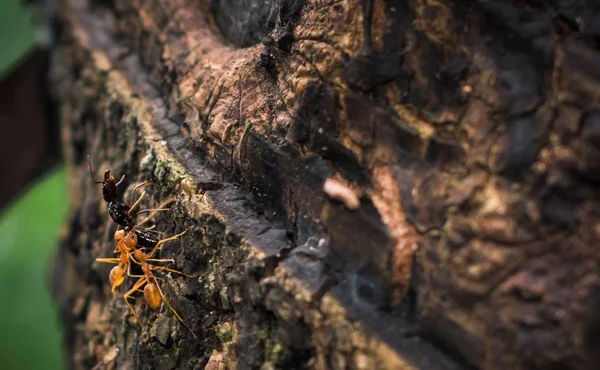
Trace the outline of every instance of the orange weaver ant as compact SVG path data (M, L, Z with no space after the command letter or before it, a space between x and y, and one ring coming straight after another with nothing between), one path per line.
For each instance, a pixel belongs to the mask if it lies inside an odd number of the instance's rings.
M187 326L181 317L172 306L167 299L159 286L158 279L151 271L166 271L183 275L189 277L193 277L182 272L162 266L156 266L149 263L148 264L149 258L140 260L143 275L130 275L139 278L130 290L123 295L125 301L136 318L139 323L139 318L133 308L128 301L132 294L144 287L143 291L144 297L149 306L155 309L160 307L161 302L164 302L182 324ZM139 254L144 255L138 248L133 253L139 257ZM192 330L188 327L191 332Z
M159 240L154 236L137 228L151 219L159 210L164 210L164 206L173 201L172 199L167 199L160 204L159 208L145 218L136 225L126 227L124 230L117 229L114 235L114 239L117 245L113 253L119 253L119 258L97 258L95 261L118 264L111 271L109 277L113 293L117 286L122 284L125 278L125 273L131 276L130 271L132 262L140 264L142 261L161 262L173 262L173 259L160 260L151 258L164 243L174 240L183 235L187 231L168 238ZM149 247L153 248L149 254L145 254L139 248ZM144 238L139 238L141 234Z
M147 255L137 248L137 233L129 231L126 235L126 230L117 230L114 235L117 246L114 252L121 255L117 258L97 258L96 262L113 263L118 264L111 271L109 275L109 281L113 291L124 282L126 275L131 277L131 262L139 264L143 261L152 262L174 262L173 259L155 259L149 258L154 254L155 250L149 255ZM183 232L172 237L161 240L157 242L155 248L157 249L166 242L176 239L186 232Z
M179 271L165 267L152 265L150 262L174 262L173 259L156 259L152 258L164 243L175 240L185 234L187 230L173 236L159 240L147 233L137 229L141 225L150 219L169 202L173 202L171 198L161 203L158 210L156 210L136 225L115 231L114 238L117 245L114 252L119 254L119 258L97 258L96 262L112 263L117 265L111 269L109 276L109 281L112 287L111 291L120 295L123 297L130 310L134 315L137 321L141 324L138 316L127 299L133 299L132 295L137 291L142 291L141 287L145 285L143 292L146 302L153 308L158 308L163 300L180 321L187 327L180 316L169 303L158 285L158 278L152 274L152 271L162 270L179 274L190 277L191 276ZM122 284L127 276L139 278L132 288L124 294L116 292L116 288ZM145 248L139 244L141 240L149 241L148 236L156 240L151 247L153 248L149 253L145 253L141 248ZM136 264L142 267L143 275L132 275L131 270L132 264ZM146 239L139 239L139 234L146 235Z
M132 230L117 230L114 236L117 246L116 252L120 253L120 258L97 258L95 261L118 264L110 272L109 278L112 288L112 292L124 282L126 276L135 277L139 278L130 290L123 294L119 293L123 297L125 302L140 325L141 323L137 314L127 299L135 299L131 296L137 291L143 292L145 299L149 306L155 309L158 308L163 301L175 315L177 319L195 335L165 297L158 283L158 279L151 271L168 271L189 277L193 277L180 271L162 266L155 266L148 262L175 262L171 259L155 259L151 258L161 245L169 241L175 240L185 234L187 230L176 235L158 241L150 253L147 254L137 247L138 238L136 233ZM131 272L131 262L140 265L142 269L143 275L133 275Z

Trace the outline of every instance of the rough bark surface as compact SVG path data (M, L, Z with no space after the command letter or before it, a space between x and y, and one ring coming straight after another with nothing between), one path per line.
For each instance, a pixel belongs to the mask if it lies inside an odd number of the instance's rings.
M56 263L53 287L68 329L68 342L73 368L198 369L236 368L431 369L584 369L598 366L600 325L596 312L600 309L598 192L600 153L600 5L595 1L479 1L423 0L137 1L63 0L55 11L61 32L53 57L53 88L60 105L66 156L69 160L73 213ZM110 294L107 268L93 261L112 252L112 230L99 188L91 183L84 160L88 152L99 169L112 168L116 176L127 175L124 190L145 179L155 181L147 207L170 195L178 201L156 219L157 229L169 235L188 228L188 234L165 247L160 256L175 259L175 267L197 277L162 276L165 293L197 337L178 324L165 306L155 312L141 302L135 303L144 325L138 327L120 298ZM324 190L324 181L335 177L337 188ZM346 191L332 199L333 189Z

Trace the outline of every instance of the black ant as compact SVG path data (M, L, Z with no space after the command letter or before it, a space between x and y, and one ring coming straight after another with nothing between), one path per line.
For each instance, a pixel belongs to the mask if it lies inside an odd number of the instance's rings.
M283 28L283 33L282 31L277 39L278 47L278 48L283 51L287 52L291 52L292 44L294 40L292 29L292 27L289 23L284 27Z
M118 200L117 191L117 187L125 178L124 174L118 182L115 181L115 177L110 175L111 169L105 170L103 181L96 181L94 175L90 159L88 154L88 163L91 177L93 182L97 184L102 184L102 192L104 201L108 203L108 211L111 218L119 225L127 229L133 229L135 224L134 219L131 215L132 210L138 205L145 195L144 191L134 204L130 206ZM138 242L141 247L147 247L152 248L159 240L151 234L137 228L136 227L135 232L138 238ZM134 187L132 197L138 189L144 186L154 184L148 181L144 181ZM163 211L162 206L157 209L150 209L137 212L136 215L154 211Z
M92 180L95 184L102 184L102 193L104 201L108 203L108 211L111 218L118 224L125 227L132 226L134 225L134 221L129 212L142 200L143 195L135 202L133 206L130 206L118 200L117 190L117 186L123 182L125 175L117 182L115 181L115 177L110 174L111 170L109 169L105 171L103 181L96 181L94 175L90 159L88 154L88 162L90 173ZM149 182L144 182L136 186L134 190L142 186L150 184Z

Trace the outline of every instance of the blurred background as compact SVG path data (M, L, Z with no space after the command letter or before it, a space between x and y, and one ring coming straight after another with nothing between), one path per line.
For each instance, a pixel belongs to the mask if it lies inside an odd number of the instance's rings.
M52 258L58 246L58 237L60 229L64 223L68 208L65 170L56 153L60 153L56 132L56 127L43 85L47 60L46 53L35 47L36 33L27 9L22 6L20 0L1 0L0 5L0 127L3 144L0 148L0 169L2 178L0 185L0 334L0 369L66 369L62 348L62 336L58 319L58 312L49 292L49 277Z

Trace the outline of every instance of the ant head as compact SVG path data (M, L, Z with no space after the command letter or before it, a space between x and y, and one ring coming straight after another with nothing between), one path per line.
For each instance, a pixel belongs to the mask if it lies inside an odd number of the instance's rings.
M131 249L136 247L138 243L138 239L137 235L135 231L128 231L127 235L124 238L124 242L127 248Z
M112 202L117 200L117 192L116 188L118 184L115 182L115 178L110 174L111 170L109 169L105 171L103 181L95 181L92 165L88 154L88 163L90 174L94 183L98 184L102 184L102 189L103 197L104 201L108 202Z
M125 235L125 231L121 229L122 230L117 230L114 235L114 238L115 242L120 243L123 239Z
M110 175L110 170L106 170L104 174L104 180L102 183L102 188L103 198L106 202L110 202L118 200L117 193L117 189L115 179L114 177Z

